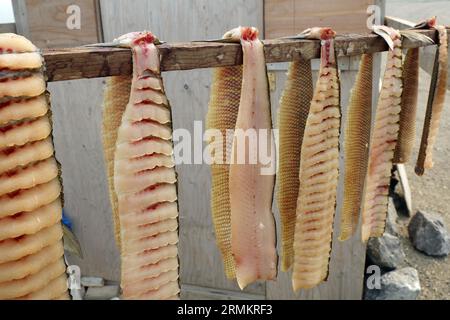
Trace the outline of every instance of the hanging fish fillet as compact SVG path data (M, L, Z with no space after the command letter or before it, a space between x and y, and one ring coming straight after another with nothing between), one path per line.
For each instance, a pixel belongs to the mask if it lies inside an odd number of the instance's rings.
M395 163L406 163L410 160L415 141L416 129L415 130L416 122L417 103L418 93L419 65L419 48L412 48L407 51L403 65L403 93L401 99L401 106L398 138L393 161Z
M349 239L354 233L357 226L363 197L365 179L367 172L368 155L370 135L372 107L373 56L369 54L362 55L358 74L351 95L347 113L347 123L345 131L344 147L345 155L345 166L343 206L341 216L341 231L339 239L343 241Z
M426 169L431 169L433 166L432 153L438 132L446 95L448 76L448 36L447 29L443 26L439 25L435 25L435 19L429 25L438 31L439 39L439 45L435 65L433 72L433 76L428 104L424 124L420 148L415 170L416 174L423 175Z
M176 297L179 293L177 247L178 237L176 176L172 154L170 106L165 95L160 70L158 50L154 43L158 40L149 32L136 32L122 36L114 41L115 45L131 48L133 56L133 75L131 80L121 77L111 79L105 92L103 132L104 149L116 229L116 240L120 241L121 255L121 284L124 299L163 299Z
M231 249L235 261L236 277L239 286L242 290L249 284L257 280L266 280L275 279L277 272L276 234L272 207L275 167L275 146L272 134L269 93L263 46L262 42L258 39L258 30L250 27L239 27L228 32L225 37L241 42L243 53L243 77L239 107L232 147L231 161L229 175L229 186L231 217ZM245 134L254 132L256 139L245 138ZM263 157L268 159L267 163L263 163Z
M340 112L340 89L334 43L335 32L328 28L311 28L301 34L306 38L321 39L321 61L319 73L304 131L299 171L299 180L300 184L297 204L294 243L294 259L292 280L294 291L304 288L314 287L327 278L331 246L338 177L339 157Z
M311 67L310 61L304 61L300 56L300 60L295 60L290 64L284 91L281 98L278 114L279 142L279 155L278 184L277 200L281 221L282 256L281 261L281 270L286 271L291 267L294 257L293 247L296 216L297 201L299 189L299 170L301 147L308 114L313 94L313 87Z
M61 183L59 177L59 165L54 157L54 151L51 133L51 123L48 113L50 107L43 71L43 60L37 48L24 37L12 34L0 34L0 212L0 299L52 299L60 297L68 298L62 240L61 217L62 212L61 197Z
M206 122L207 129L211 130L215 129L220 130L221 136L212 138L209 142L209 147L211 151L211 158L215 160L211 165L211 209L217 244L221 252L226 276L230 279L236 278L234 260L231 249L231 219L229 185L229 161L231 152L232 138L227 136L227 131L234 130L238 112L241 93L242 77L242 66L232 66L213 69L213 81L211 89L211 93Z
M386 67L382 82L382 88L380 92L375 118L374 127L371 135L368 168L362 214L362 240L366 241L371 237L379 237L384 233L388 202L388 195L394 152L398 138L402 91L403 87L402 80L402 46L400 33L396 30L383 26L374 26L374 31L393 45L388 52Z

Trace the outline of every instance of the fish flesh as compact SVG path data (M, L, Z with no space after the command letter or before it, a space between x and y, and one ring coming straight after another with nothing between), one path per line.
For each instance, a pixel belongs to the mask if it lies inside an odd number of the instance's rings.
M386 221L388 204L388 196L394 153L396 147L398 136L401 105L401 100L403 88L402 57L402 46L401 35L397 30L383 26L374 26L374 31L378 34L389 40L394 45L388 52L385 72L382 81L382 85L376 109L374 125L371 135L368 168L362 212L362 240L366 241L371 237L379 237L383 235Z
M340 234L339 240L343 241L349 239L355 232L358 223L367 171L372 108L373 57L370 53L362 55L358 74L351 95L347 113L347 123L345 131L344 148L345 153L344 157L345 161L343 206L341 215Z
M290 63L285 86L280 102L278 113L279 147L279 166L277 175L278 179L277 202L280 214L281 224L281 245L282 249L281 262L281 270L286 271L291 267L294 259L294 252L293 248L296 217L297 200L299 189L299 168L303 136L309 111L311 101L313 97L313 84L311 66L310 61L305 61L300 57Z
M446 27L441 25L436 25L432 23L431 27L435 28L438 32L439 38L439 44L436 55L437 55L433 72L433 76L427 109L425 117L421 142L419 153L415 169L416 174L420 176L424 174L425 169L431 169L433 166L432 153L438 132L445 101L448 77L448 35Z
M292 283L294 291L304 288L312 288L327 279L331 247L334 215L336 203L339 161L339 143L341 110L340 109L340 88L336 57L334 49L334 40L335 32L329 28L320 28L316 27L304 31L301 35L308 39L321 39L321 60L318 79L312 98L301 145L301 157L299 167L299 189L297 202L295 230L293 247L294 251L294 257Z
M403 91L401 99L401 105L398 140L394 154L393 162L397 164L406 163L410 160L415 141L416 129L416 120L418 91L419 67L419 48L412 48L407 51L403 65Z
M103 135L104 150L115 225L116 236L121 252L121 278L122 298L127 299L163 299L177 297L180 290L178 282L178 217L176 175L174 166L170 106L165 94L160 71L160 60L158 50L155 44L158 40L149 32L134 32L122 36L114 41L115 45L131 48L133 58L133 73L132 78L119 77L110 79L105 91L104 104Z
M62 187L60 179L60 166L54 156L50 110L49 95L46 90L43 59L38 49L26 38L13 34L0 34L0 213L0 299L43 299L68 298L62 238L63 234L61 225L62 209Z
M258 29L250 27L239 27L228 32L225 36L241 43L243 54L242 86L239 107L233 139L229 172L229 187L231 218L231 248L235 263L236 279L240 288L244 289L249 284L257 280L270 280L275 278L277 273L276 233L274 217L272 211L273 192L275 180L275 148L271 120L269 92L263 44L258 38ZM253 141L245 136L250 132L255 133L257 138ZM267 157L267 163L263 163L262 157Z
M232 279L236 278L235 264L231 248L231 216L229 186L229 161L231 153L232 139L227 133L235 129L241 93L242 79L242 66L232 66L230 67L223 67L214 69L210 98L206 120L206 128L209 130L220 130L220 137L215 136L210 138L208 146L213 160L211 164L211 210L216 239L217 244L221 253L225 271L227 278Z

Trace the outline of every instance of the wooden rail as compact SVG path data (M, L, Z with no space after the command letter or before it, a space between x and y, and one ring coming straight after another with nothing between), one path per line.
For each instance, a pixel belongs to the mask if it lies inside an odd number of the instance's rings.
M56 81L123 75L131 74L131 54L129 49L111 48L78 47L67 49L46 49L43 53L46 62L48 81ZM187 43L166 43L158 46L162 57L161 64L162 71L186 70L237 65L242 63L242 52L239 44L206 42L191 42ZM296 56L300 55L306 59L318 58L320 54L320 41L308 40L296 40L278 39L264 41L266 61L268 63L292 61ZM339 56L351 56L386 51L388 47L382 38L373 34L349 34L337 36L335 46ZM404 48L422 47L428 44L416 41L404 40ZM437 41L437 32L433 30L418 31Z

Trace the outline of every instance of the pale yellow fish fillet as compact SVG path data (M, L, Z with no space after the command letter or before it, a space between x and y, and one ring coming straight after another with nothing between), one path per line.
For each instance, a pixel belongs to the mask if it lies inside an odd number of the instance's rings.
M29 52L34 52L38 50L29 40L22 36L12 33L0 33L0 53L6 53Z
M0 299L10 299L27 295L37 291L45 287L53 280L59 277L64 274L66 268L63 260L59 258L59 260L51 264L37 273L22 279L14 280L8 282L0 283Z
M232 162L229 173L229 185L231 216L231 249L235 261L236 277L239 287L243 289L252 282L259 280L270 280L275 278L277 273L276 231L274 217L272 211L272 204L275 179L275 147L272 132L269 93L263 45L258 38L258 31L254 28L237 28L243 52L243 78L239 108L232 147ZM238 143L243 137L239 130L256 129L259 136L256 143ZM250 163L249 152L254 152L258 157L255 164ZM267 164L262 164L262 155L270 160ZM242 164L238 164L239 158L244 158Z
M43 229L51 226L57 223L61 220L61 216L62 208L60 199L58 199L47 205L40 207L34 211L21 213L0 219L0 241L9 238L14 238L28 234L33 234Z
M281 98L278 113L279 143L279 157L278 182L277 200L281 221L281 234L282 248L281 267L282 271L287 271L292 265L294 257L293 247L298 193L299 187L299 169L301 148L305 126L313 94L313 88L311 66L310 61L295 61L290 64L284 91Z
M144 266L148 266L153 265L163 260L177 257L178 252L177 245L173 244L175 245L170 245L155 249L149 249L137 255L127 257L127 259L123 261L123 264L130 274L132 274L134 270L138 270Z
M0 242L0 263L11 262L22 258L26 256L37 252L41 250L45 247L55 243L62 239L62 229L60 223L45 229L31 235L26 235L17 238L4 240Z
M63 300L70 300L67 291L68 287L67 282L67 278L65 274L64 274L49 282L47 286L39 290L22 297L15 299L20 300L53 300L63 298Z
M206 125L207 129L215 129L220 130L222 139L218 141L209 141L209 147L212 149L211 156L214 161L211 165L211 210L216 239L217 244L221 253L227 278L231 279L235 279L235 265L231 249L231 217L229 193L229 165L227 161L231 152L231 147L232 143L231 139L227 139L227 130L234 130L239 106L242 81L242 66L234 66L213 69L213 81L211 89L210 98L206 120ZM217 146L220 150L215 150Z
M387 216L388 194L395 147L397 143L400 115L400 99L395 98L401 97L403 87L402 82L401 62L402 58L401 45L401 37L398 31L390 28L384 27L387 33L392 40L394 45L394 50L390 50L388 53L386 70L382 82L382 87L377 105L374 126L371 136L370 145L368 168L362 212L362 240L366 241L371 237L379 237L384 233L386 216Z
M45 247L41 250L33 254L24 257L18 260L0 264L0 283L24 278L29 275L34 274L41 270L50 264L60 259L64 255L64 250L62 242L56 242L56 243Z
M401 105L398 140L394 155L393 163L406 163L410 160L415 141L416 129L416 119L418 90L419 68L419 48L414 48L412 49L408 49L403 66L403 91L401 99Z
M140 300L164 300L172 298L177 298L174 296L179 294L180 290L177 280L175 278L175 280L169 283L162 286L157 290L155 290L149 291L141 295L135 297L135 299Z
M32 118L37 118L43 116L48 112L48 108L47 100L45 94L37 97L23 100L16 101L12 101L8 103L3 106L0 103L0 125L3 125L9 122L14 121L18 121L23 119Z
M45 116L34 120L26 121L15 124L4 126L0 132L0 149L6 148L14 146L21 146L29 142L31 142L46 139L51 133L51 126L47 117Z
M116 118L110 123L104 122L104 133L113 131L113 138L105 147L112 147L114 154L105 153L107 161L113 162L113 171L109 166L108 177L114 179L109 191L113 194L113 208L117 208L116 229L121 233L116 237L120 240L121 256L121 286L123 290L122 298L135 299L145 294L148 299L169 298L179 291L178 282L178 264L177 253L169 258L177 264L169 269L165 267L162 261L150 262L156 256L164 257L166 253L163 249L178 244L178 210L176 204L177 197L176 182L176 175L172 156L173 152L170 107L165 95L159 66L160 60L158 50L153 43L154 37L148 32L126 34L116 40L118 44L131 48L133 55L133 75L130 83L117 90L124 93L118 98L115 93L106 97L105 105L109 104L113 109L115 104L121 104L118 108L112 111L116 116L121 115L120 120ZM175 283L178 289L167 294L163 291L167 283ZM173 207L165 209L163 204L169 202L174 203ZM174 271L167 276L167 270ZM152 252L153 257L149 257L148 252Z
M13 79L9 79L5 81L0 82L0 97L32 97L40 95L44 93L46 89L46 84L42 74L34 74L28 77Z
M438 65L437 70L433 70L433 73L437 72L436 92L430 94L430 100L426 112L422 136L419 154L415 169L416 174L423 175L426 169L431 169L433 166L432 153L438 132L445 101L447 91L448 71L448 38L447 29L443 26L435 26L439 34L438 61Z
M117 76L108 78L104 94L102 125L102 138L105 162L107 169L107 175L110 199L113 216L115 240L118 247L120 248L120 223L118 213L117 197L114 188L114 155L117 137L117 132L122 120L122 115L128 103L131 86L131 77L127 76Z
M30 163L40 161L46 159L50 157L54 154L53 145L50 137L43 140L28 143L22 146L8 148L0 150L0 174L2 174L17 167L24 166Z
M301 155L299 173L300 186L298 195L294 242L294 257L292 281L294 291L304 288L312 288L327 279L331 247L338 178L339 160L340 106L339 83L333 39L322 40L321 61L318 80L311 103L309 114L306 122L301 149ZM323 185L329 186L328 192L317 195L317 190ZM331 140L327 137L336 137Z
M4 54L0 54L0 69L18 70L27 69L37 69L42 67L42 57L39 53L35 52L27 52L25 53Z
M55 179L49 182L30 189L23 190L10 194L5 195L0 197L0 208L3 208L0 212L0 218L14 215L21 212L27 212L35 210L42 206L43 206L52 202L59 197L61 190L61 186L58 179Z
M58 176L59 169L55 159L49 157L49 159L34 163L27 166L10 171L0 175L0 196L19 190L32 188L37 185L46 183L52 180Z
M370 54L362 55L358 74L351 95L347 113L347 122L345 132L344 145L345 157L344 195L343 206L341 216L340 235L339 239L342 241L349 239L355 232L358 223L367 171L368 155L370 136L372 105L373 58Z

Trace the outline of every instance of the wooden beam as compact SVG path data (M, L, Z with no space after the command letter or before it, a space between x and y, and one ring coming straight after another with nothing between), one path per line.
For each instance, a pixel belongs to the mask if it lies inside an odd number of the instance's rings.
M48 81L57 81L122 75L131 74L131 54L129 49L117 48L109 48L80 47L67 49L48 49L43 51L47 69ZM186 70L204 68L219 67L242 64L242 52L239 44L206 42L190 42L188 43L167 43L158 46L162 57L161 64L162 71ZM277 40L264 40L266 62L270 63L291 61L300 55L307 59L319 58L320 52L320 41L306 40L277 39ZM387 51L388 47L382 38L373 34L352 34L337 36L335 46L339 56L353 56L368 53ZM405 39L404 48L422 47L428 45L419 41L412 41ZM436 40L436 31L432 30L418 31Z
M0 33L16 33L16 27L15 23L8 23L4 24L0 24Z

